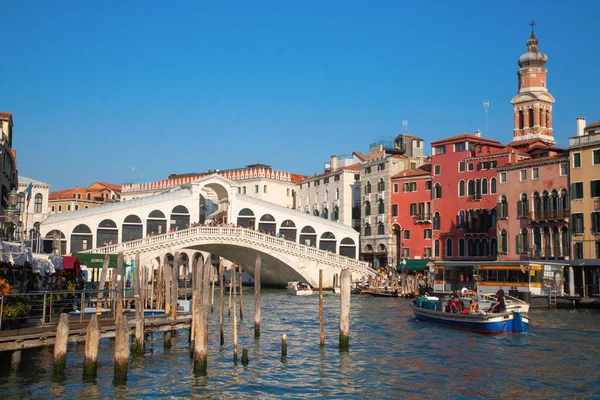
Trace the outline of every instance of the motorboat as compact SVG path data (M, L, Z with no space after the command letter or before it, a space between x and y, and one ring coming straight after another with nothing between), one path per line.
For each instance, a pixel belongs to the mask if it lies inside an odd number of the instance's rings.
M518 298L507 295L505 295L505 302L507 311L514 310L520 311L522 314L527 315L530 307L530 304ZM478 306L480 310L489 310L493 304L495 304L497 300L497 295L494 293L487 294L479 294L480 300L479 298Z
M529 324L529 319L528 315L521 312L518 308L508 309L504 312L495 313L491 313L480 310L474 313L469 313L467 308L463 308L463 312L456 312L456 313L444 311L440 304L440 298L431 296L419 296L411 301L410 307L414 314L417 321L425 322L453 328L491 334L512 333L521 333L526 332Z
M288 293L292 295L296 295L300 296L307 295L312 295L313 293L312 289L309 285L299 281L295 281L293 282L288 282L287 287Z

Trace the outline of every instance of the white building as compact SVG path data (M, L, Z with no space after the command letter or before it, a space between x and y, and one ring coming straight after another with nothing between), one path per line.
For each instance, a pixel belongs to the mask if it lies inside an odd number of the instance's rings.
M22 176L18 176L18 200L17 207L20 213L20 221L23 225L26 233L25 238L32 249L37 250L37 245L36 241L39 236L40 223L47 218L49 214L48 201L49 191L51 186L46 183ZM30 200L28 205L26 198L25 191L29 184L33 185Z
M299 181L296 186L296 210L303 212L352 227L359 231L360 227L360 165L364 160L360 154L356 152L349 156L332 156L330 163L326 163L323 174L315 175Z

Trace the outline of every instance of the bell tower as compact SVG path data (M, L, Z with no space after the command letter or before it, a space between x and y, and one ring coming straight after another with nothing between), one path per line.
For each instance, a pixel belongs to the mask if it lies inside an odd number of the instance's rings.
M553 136L552 123L552 105L555 101L552 95L548 92L546 76L547 70L544 66L548 59L547 55L538 50L539 41L534 34L535 22L531 22L532 31L527 44L527 52L520 56L518 63L520 68L518 72L518 92L511 102L514 107L514 125L513 142L531 139L539 139L547 143L554 144L555 140Z

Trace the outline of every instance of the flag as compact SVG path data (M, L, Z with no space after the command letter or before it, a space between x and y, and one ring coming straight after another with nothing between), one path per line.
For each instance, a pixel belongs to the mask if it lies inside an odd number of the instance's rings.
M28 206L31 198L32 188L32 183L31 181L25 190L24 193L26 197L26 202L28 208Z

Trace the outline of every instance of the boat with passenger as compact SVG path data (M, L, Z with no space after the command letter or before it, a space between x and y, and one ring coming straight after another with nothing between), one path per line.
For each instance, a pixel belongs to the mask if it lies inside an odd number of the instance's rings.
M293 295L303 296L304 295L312 295L313 293L312 288L307 284L299 281L296 281L292 282L288 282L287 287L288 294Z
M410 306L417 321L426 322L453 328L491 334L512 333L521 333L526 332L529 324L528 314L521 311L519 306L507 308L503 293L500 293L491 308L484 311L485 301L478 309L465 307L465 302L470 300L454 296L441 297L427 296L419 296L412 300Z

